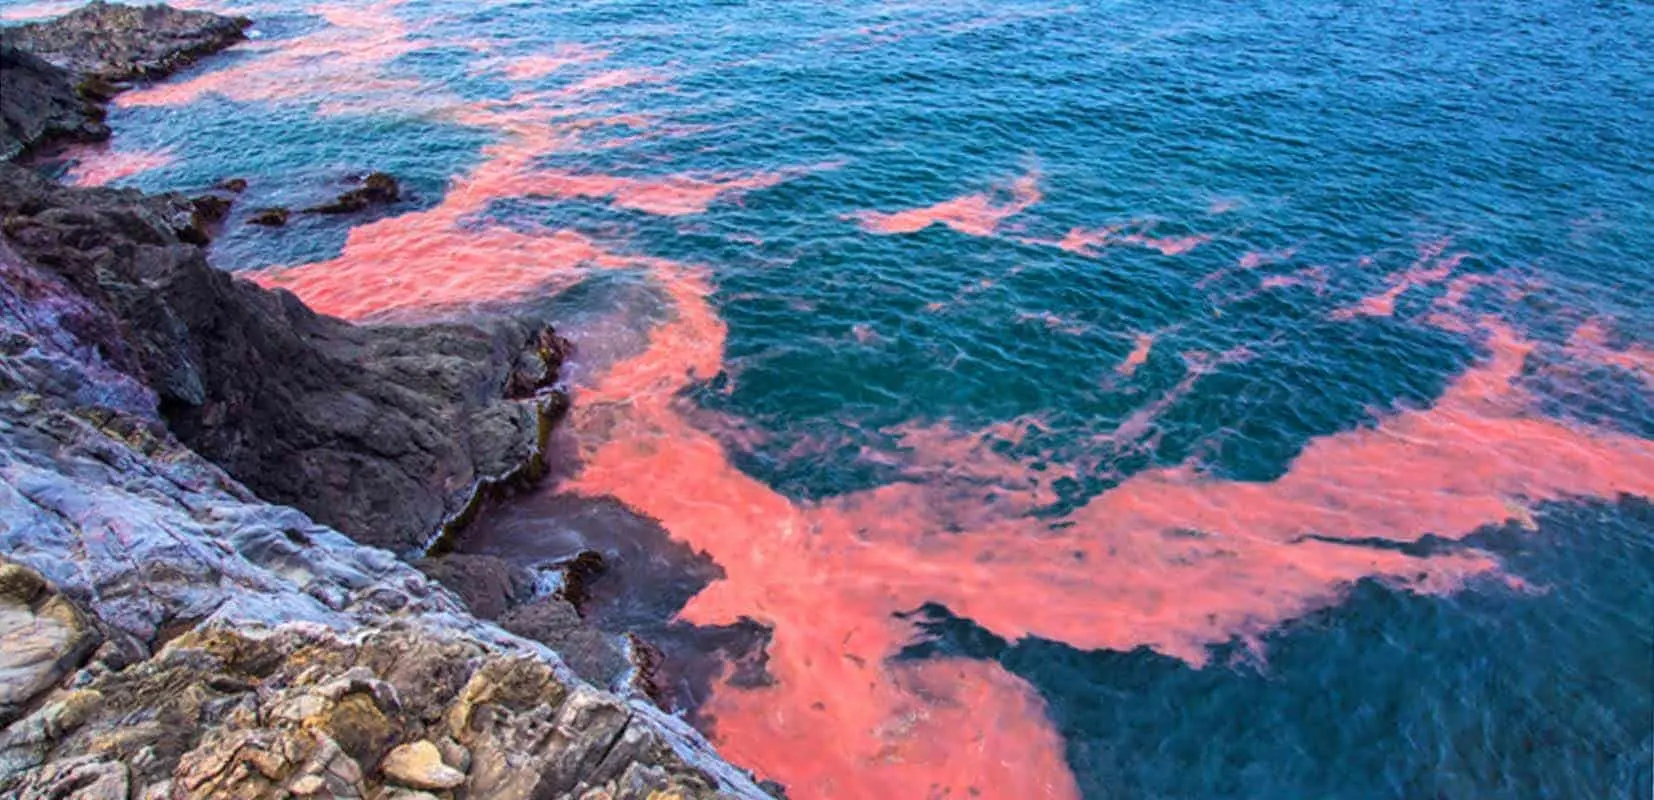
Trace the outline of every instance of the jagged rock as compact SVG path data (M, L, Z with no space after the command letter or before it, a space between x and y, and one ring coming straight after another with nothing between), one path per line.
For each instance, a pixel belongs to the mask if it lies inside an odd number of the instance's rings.
M560 586L557 593L577 610L590 598L590 584L607 572L608 566L602 554L592 550L584 550L571 557L549 567L560 576Z
M214 53L244 39L243 29L252 23L248 19L223 17L209 12L179 10L166 5L130 6L95 1L53 20L16 26L5 30L6 41L71 72L108 81L163 77L207 54Z
M55 140L97 141L109 138L109 128L102 123L102 110L86 100L76 91L74 77L66 71L12 45L6 29L0 27L0 160L13 158L46 142Z
M544 324L507 318L475 326L359 327L315 314L287 292L272 292L209 267L202 252L184 241L199 235L197 211L187 199L174 195L148 197L134 191L59 187L21 168L0 164L0 211L4 232L24 257L61 276L117 320L123 335L97 345L120 355L117 366L157 390L164 418L183 442L222 465L265 498L291 504L366 542L408 551L423 548L441 524L469 509L480 485L538 472L545 400L513 403L504 397L509 372L522 351L539 349Z
M518 399L533 396L551 387L557 382L562 364L573 352L573 344L550 328L540 330L532 347L523 349L514 363L507 387L507 396Z
M280 227L286 225L290 215L289 209L278 207L272 207L255 210L247 220L248 224L270 227Z
M465 780L464 773L444 763L442 756L436 746L428 741L422 740L398 746L385 757L380 768L388 780L411 788L425 790L447 790L460 786Z
M231 178L220 182L215 188L237 194L245 191L249 184L247 180L242 178Z
M328 214L340 214L357 212L376 205L386 205L396 202L400 197L400 187L394 176L381 172L373 172L364 177L359 187L342 193L332 202L306 209L309 212Z

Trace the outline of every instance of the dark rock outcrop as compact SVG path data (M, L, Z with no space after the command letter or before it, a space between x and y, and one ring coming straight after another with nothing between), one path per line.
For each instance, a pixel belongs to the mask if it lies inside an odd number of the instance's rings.
M288 209L279 207L257 209L246 221L250 224L268 227L280 227L285 225L289 219L290 213Z
M163 415L183 442L221 465L268 500L291 504L364 542L406 551L422 549L444 522L467 508L480 484L538 472L542 415L563 407L563 399L506 400L507 383L526 352L536 359L549 335L541 325L506 318L484 328L456 325L398 328L359 327L315 314L287 292L270 291L212 268L192 242L205 239L199 208L181 195L147 196L135 191L60 187L16 166L0 165L0 229L26 259L57 274L118 320L122 336L99 343L115 365L157 391Z
M210 53L217 52L245 38L243 31L251 21L204 12L180 10L165 5L131 6L96 1L55 19L5 28L4 40L82 78L107 83L143 78L159 79Z
M51 21L0 27L0 160L12 159L28 151L59 141L98 141L109 137L101 104L124 88L122 82L137 78L157 78L243 39L247 20L159 5L141 7L95 2Z
M401 195L400 185L393 176L382 172L372 172L363 178L360 186L342 193L334 201L305 210L310 212L328 214L341 214L358 212L373 206L388 205L397 201Z
M108 138L110 131L102 122L103 115L101 109L81 96L76 90L73 76L66 71L10 44L4 30L0 28L0 160L11 159L46 141L96 141Z

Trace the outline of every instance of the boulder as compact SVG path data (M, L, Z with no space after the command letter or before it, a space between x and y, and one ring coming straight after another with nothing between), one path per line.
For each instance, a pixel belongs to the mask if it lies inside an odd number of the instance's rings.
M0 559L0 724L10 723L32 701L78 667L94 650L101 639L76 606L47 584L43 577L26 567Z
M390 752L383 761L380 768L387 780L403 786L421 790L450 790L465 782L465 773L444 763L441 753L435 745L428 741L421 740L399 746Z
M464 554L452 554L438 558L422 559L415 564L420 570L458 595L475 616L494 621L511 608L532 599L535 584L534 577L527 569L493 556Z

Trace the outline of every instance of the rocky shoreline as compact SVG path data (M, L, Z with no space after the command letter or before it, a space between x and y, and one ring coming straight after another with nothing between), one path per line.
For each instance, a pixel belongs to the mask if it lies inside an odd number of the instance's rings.
M767 796L744 772L723 762L698 734L627 687L646 685L650 648L585 627L574 608L580 578L601 565L571 561L563 593L536 592L533 579L482 555L402 561L423 555L501 489L533 482L546 471L545 438L569 402L555 384L569 346L545 320L506 317L468 325L360 327L314 313L289 292L267 290L209 266L202 249L234 199L221 192L196 197L59 186L14 163L0 162L0 724L0 794L25 798L348 797L379 798L619 798ZM132 78L152 79L240 40L247 21L194 12L95 3L53 22L0 30L4 91L0 156L11 159L61 142L107 137L100 104Z

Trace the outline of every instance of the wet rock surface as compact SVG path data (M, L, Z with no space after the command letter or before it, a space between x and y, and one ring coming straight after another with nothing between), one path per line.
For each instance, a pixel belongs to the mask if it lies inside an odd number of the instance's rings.
M182 10L163 5L131 6L115 3L93 2L55 19L7 28L4 40L82 78L94 78L106 82L161 78L205 55L216 52L244 39L249 20L227 17L207 12Z
M117 321L123 335L98 342L119 368L156 390L162 414L178 437L268 499L291 504L365 542L406 552L421 549L444 521L466 509L479 484L538 469L541 416L562 407L563 400L532 396L521 402L504 398L521 358L540 358L546 327L528 320L499 319L480 326L359 327L315 314L287 292L272 292L212 268L195 242L205 240L207 224L198 205L180 196L145 196L132 190L74 189L58 186L15 166L0 164L0 227L22 257L61 277Z

